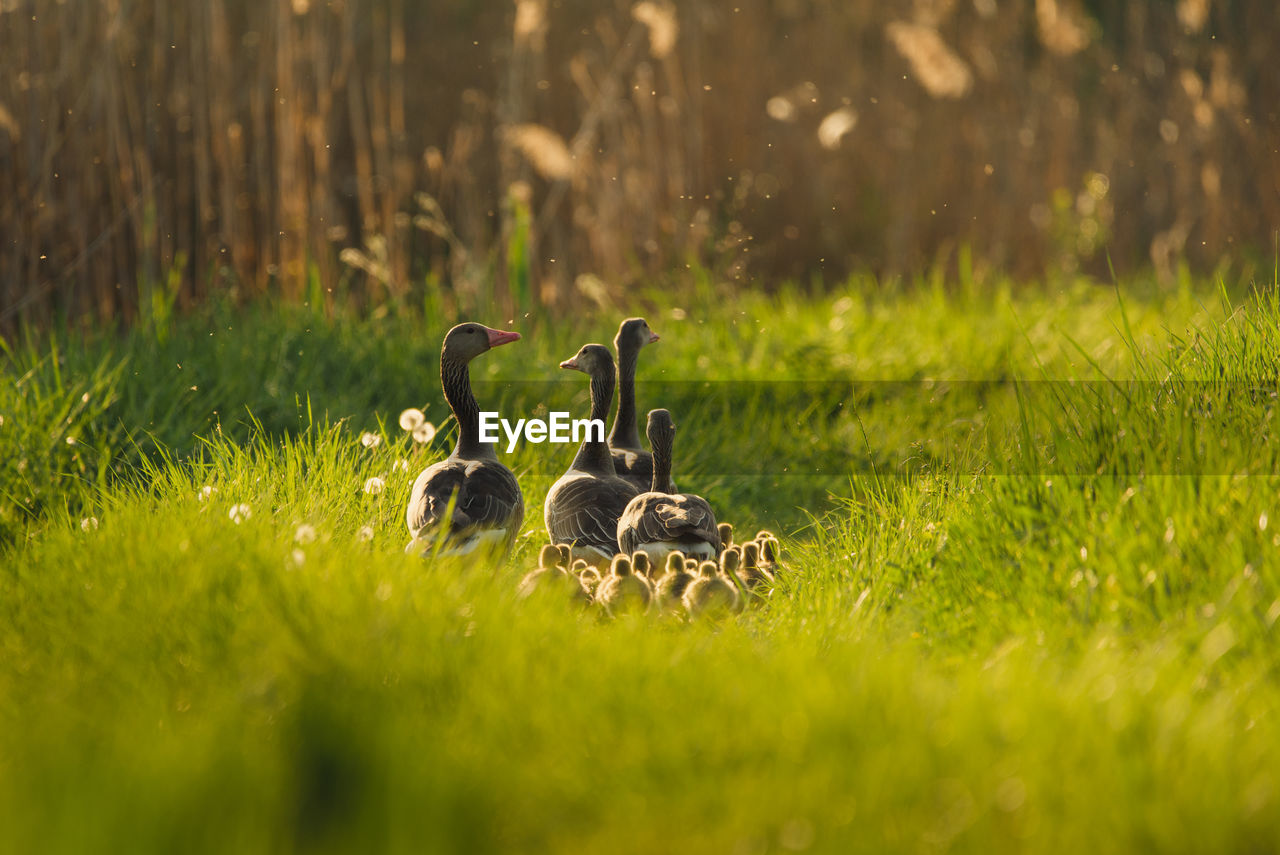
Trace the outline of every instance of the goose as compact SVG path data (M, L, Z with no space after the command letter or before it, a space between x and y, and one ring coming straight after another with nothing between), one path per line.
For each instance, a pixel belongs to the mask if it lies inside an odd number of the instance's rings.
M658 581L655 587L655 596L661 609L665 611L671 611L682 605L682 597L689 584L694 578L693 574L687 571L685 565L686 559L678 552L671 552L666 563L666 571Z
M405 550L426 556L440 543L440 555L465 555L483 546L502 545L504 554L509 554L524 517L524 499L515 475L497 459L494 445L479 442L479 408L471 388L469 362L487 350L521 339L518 333L492 329L477 323L463 323L451 328L443 340L440 368L443 393L459 426L455 448L449 457L428 467L419 474L411 490L405 516L412 539Z
M630 557L624 554L618 554L613 557L609 575L605 576L597 589L595 598L606 610L610 616L617 616L624 613L638 612L642 613L648 610L652 600L653 592L649 581L644 577L634 573Z
M618 518L638 491L628 480L617 477L605 438L594 439L593 431L589 430L568 471L553 484L547 495L544 508L544 521L552 542L572 544L573 556L597 565L606 564L620 551L617 539ZM587 344L572 358L561 363L560 367L584 372L591 377L591 419L603 422L613 394L614 382L613 359L607 348L598 344Z
M643 450L637 426L635 395L635 379L639 352L646 345L657 342L660 337L651 330L645 319L637 317L627 319L622 322L614 339L614 346L617 353L617 373L619 392L617 409L609 439L610 449L617 475L633 483L640 493L649 489L652 481L653 461L651 454ZM664 484L664 492L676 492L674 483Z
M633 498L617 522L617 541L624 552L645 551L656 562L673 549L693 558L715 558L719 550L720 538L714 513L707 502L697 495L668 493L658 486L669 483L675 430L669 411L657 408L648 413L647 434L654 452L654 466L650 491Z
M742 610L742 602L736 585L717 572L718 568L714 561L707 560L700 563L698 576L691 581L685 591L682 599L685 607L691 617L708 616L719 616L726 612L737 612Z

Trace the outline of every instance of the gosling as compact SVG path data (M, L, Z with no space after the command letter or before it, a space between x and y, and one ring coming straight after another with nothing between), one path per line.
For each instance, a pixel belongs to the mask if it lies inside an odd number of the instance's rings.
M647 578L634 573L631 558L624 554L614 555L609 574L603 578L596 590L595 597L596 601L601 604L609 615L614 617L629 613L643 613L648 610L653 598L652 587Z
M705 561L700 564L698 576L687 586L682 599L686 610L691 618L702 617L720 618L726 614L739 612L742 608L742 601L736 585L719 573L716 563L711 561Z

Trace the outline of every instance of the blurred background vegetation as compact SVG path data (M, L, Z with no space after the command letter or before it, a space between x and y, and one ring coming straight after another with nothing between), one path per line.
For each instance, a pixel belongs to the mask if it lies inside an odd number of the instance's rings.
M215 294L239 301L266 292L318 306L408 304L445 312L608 303L633 283L676 275L687 266L710 271L726 286L790 278L831 280L857 270L885 277L939 269L970 277L993 271L1031 278L1148 269L1170 282L1182 267L1249 278L1255 266L1270 267L1280 208L1278 134L1280 19L1271 0L1088 0L926 0L889 4L860 0L735 0L735 4L553 0L481 3L470 0L102 0L0 0L0 331L64 321L160 319Z

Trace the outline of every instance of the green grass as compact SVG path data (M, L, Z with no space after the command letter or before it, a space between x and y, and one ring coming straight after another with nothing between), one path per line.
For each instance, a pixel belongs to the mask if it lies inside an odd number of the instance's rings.
M526 531L509 566L420 562L404 555L403 505L413 476L450 447L449 431L418 447L395 424L400 409L416 405L445 422L436 366L444 323L411 316L324 319L301 308L211 309L159 338L152 332L7 344L0 413L0 850L20 852L389 851L830 851L1269 851L1280 838L1280 692L1276 395L1280 387L1280 308L1274 290L1229 299L1213 288L1165 295L1145 286L1001 289L986 295L927 288L881 297L857 280L833 295L701 296L679 308L652 298L635 303L664 339L640 360L640 409L667 405L678 423L676 477L744 529L780 529L790 569L767 604L723 625L598 620L551 602L516 600L514 585L541 545L541 497L573 456L571 448L525 445L508 457L527 495ZM586 341L610 341L618 320L532 317L513 324L526 338L474 363L479 397L508 416L586 408L586 380L554 367ZM252 514L237 525L227 511L241 502ZM387 482L378 496L362 490L373 475Z

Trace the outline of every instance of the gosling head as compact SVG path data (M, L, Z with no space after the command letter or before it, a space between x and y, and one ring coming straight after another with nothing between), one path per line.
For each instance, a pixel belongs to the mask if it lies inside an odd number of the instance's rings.
M732 523L720 522L717 528L722 546L727 548L733 544L733 527Z
M704 578L712 578L716 576L718 569L717 563L709 560L701 562L698 568L698 575Z
M749 569L753 569L758 566L759 552L759 544L755 541L751 541L744 545L742 558L743 566Z
M668 556L666 564L666 572L672 574L682 572L685 568L685 559L682 553L673 551Z
M632 566L636 574L648 577L650 573L651 564L649 555L642 551L636 551L631 558Z
M539 556L539 567L546 568L551 568L560 564L561 553L555 545L547 544L541 548Z
M739 548L735 546L725 550L721 557L722 570L726 573L734 573L739 569L741 562L741 552Z
M618 577L625 577L631 575L633 570L630 557L624 554L619 554L614 556L611 567L612 574Z
M559 559L558 563L562 566L568 568L573 565L572 550L571 544L557 544L557 549L559 553Z

